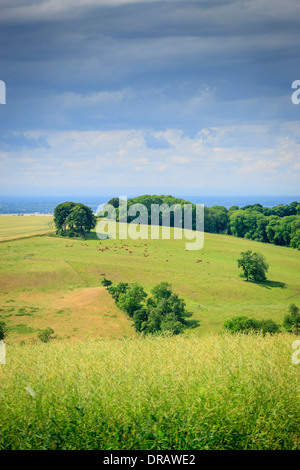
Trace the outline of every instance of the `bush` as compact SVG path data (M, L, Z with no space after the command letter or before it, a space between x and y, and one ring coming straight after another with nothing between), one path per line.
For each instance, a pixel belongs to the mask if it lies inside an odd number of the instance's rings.
M260 323L260 330L263 335L268 334L266 333L272 334L279 333L280 331L280 326L275 322L271 319L266 319L268 320L261 320Z
M268 333L271 334L279 333L280 329L279 325L271 319L263 320L258 320L249 318L246 316L240 316L226 321L223 326L224 330L234 334L235 333L242 333L246 334L253 333L260 333L264 335Z
M299 307L298 307L294 304L290 304L289 309L289 314L285 315L283 323L283 327L284 327L286 331L296 334L300 334L300 318Z
M244 333L246 334L259 331L260 327L260 324L258 320L253 319L249 318L246 316L240 316L226 321L223 326L224 329L231 333Z
M1 321L0 322L0 340L3 340L5 338L7 330L5 322Z
M105 276L101 282L102 286L108 287L112 285L112 281L107 279L106 278Z
M43 342L46 343L50 341L50 340L54 338L54 337L50 335L52 335L54 334L54 330L51 328L49 327L45 329L38 333L38 339Z

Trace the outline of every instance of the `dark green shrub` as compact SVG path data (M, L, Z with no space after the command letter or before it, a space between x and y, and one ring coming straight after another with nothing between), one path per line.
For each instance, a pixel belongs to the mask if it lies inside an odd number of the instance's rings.
M231 333L246 333L246 334L259 331L260 327L260 322L257 320L249 318L246 316L239 316L232 319L228 320L224 323L223 328Z
M127 283L121 282L116 285L112 285L109 289L109 292L117 304L120 294L122 294L126 292L129 286L129 284Z
M76 233L73 228L69 228L68 230L67 228L66 235L71 238L72 238L76 236Z
M38 339L43 342L46 343L53 339L54 330L51 328L49 327L45 329L38 333Z
M136 283L128 287L124 293L120 293L118 299L117 304L121 311L125 311L130 317L133 317L134 313L142 308L142 303L147 296L143 288L140 284Z
M267 334L272 334L279 333L280 331L280 327L276 322L271 319L266 319L268 320L261 320L260 323L260 330L263 335Z
M300 316L299 307L298 307L294 304L290 304L289 309L289 314L286 314L283 321L283 327L284 327L286 331L296 334L300 334Z
M107 279L106 280L105 276L101 282L102 286L108 287L112 285L112 281Z
M3 340L5 338L7 330L5 322L1 321L0 322L0 340Z
M136 330L136 331L140 332L143 330L143 326L146 321L147 323L148 317L147 311L145 308L141 308L141 309L134 312L133 318L134 326Z
M223 329L231 333L242 333L246 334L253 333L260 333L266 335L267 333L272 334L279 333L280 329L279 325L271 319L262 320L258 320L250 318L246 316L240 316L226 321L223 326Z

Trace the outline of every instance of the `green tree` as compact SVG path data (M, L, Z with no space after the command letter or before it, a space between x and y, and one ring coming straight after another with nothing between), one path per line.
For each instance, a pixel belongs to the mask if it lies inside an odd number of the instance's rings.
M291 239L290 244L292 247L297 249L300 250L300 216L296 217L295 218L291 225Z
M300 333L300 316L299 307L298 307L294 304L290 304L289 307L289 313L285 315L283 322L283 327L284 327L286 331L293 333L298 334Z
M109 292L115 301L115 303L118 303L119 297L121 294L126 293L127 289L129 288L129 284L127 283L121 282L116 285L111 285L113 286L109 287Z
M66 233L66 226L67 228L66 220L68 217L71 211L74 207L75 203L69 201L59 204L54 210L54 222L56 227L58 231L61 230Z
M245 252L241 252L241 257L237 260L239 269L241 267L243 270L242 276L246 278L247 281L262 282L266 281L266 273L270 267L265 260L264 256L261 253L253 252L249 250Z
M55 209L54 212L54 222L58 232L71 236L78 235L83 235L86 233L90 232L91 229L95 227L96 223L96 218L91 209L83 204L70 202L60 203Z
M147 334L159 331L169 331L175 334L181 333L186 326L185 319L188 315L185 308L185 302L176 294L172 292L171 285L166 282L162 282L153 288L151 292L153 296L148 299L146 304L147 320L142 323L142 331Z
M245 233L246 233L245 220L245 215L244 210L240 209L235 211L230 215L230 228L231 234L237 237L244 237Z
M134 313L142 308L142 304L147 296L143 288L140 284L136 283L128 287L127 291L120 294L118 298L117 304L120 310L124 311L130 316L128 317L133 317Z
M119 208L119 198L115 197L111 199L106 203L110 205L111 205L115 208Z
M96 223L96 218L91 209L83 204L76 203L70 212L66 220L66 224L76 232L82 235L91 231L91 229L95 227Z
M148 313L145 307L135 311L133 315L133 318L134 326L137 332L142 332L146 323L148 319Z

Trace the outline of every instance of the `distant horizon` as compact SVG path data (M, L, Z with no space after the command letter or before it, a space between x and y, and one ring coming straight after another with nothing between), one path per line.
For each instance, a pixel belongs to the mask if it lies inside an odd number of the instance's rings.
M55 195L51 194L0 194L0 199L16 199L20 200L41 199L47 199L74 198L74 197L87 199L104 198L123 197L132 198L144 195L170 195L176 198L186 199L187 197L194 198L218 198L231 199L235 198L239 199L243 198L260 199L268 199L266 198L275 199L294 199L295 200L300 199L300 194L247 194L249 193L241 194L221 194L217 193L213 194L202 193L194 194L188 194L184 192L180 193L175 193L171 191L156 191L134 192L116 192L109 193L92 193L82 194L74 192L71 192L67 194L59 194Z
M72 200L74 202L80 202L90 207L95 212L99 206L103 205L113 197L123 197L119 194L101 195L88 195L70 194L63 196L39 196L35 195L29 196L7 196L0 195L0 214L32 214L36 213L45 214L52 214L56 206L60 203ZM164 195L169 195L189 201L194 204L202 204L207 207L218 205L224 206L228 209L232 206L236 205L241 208L247 205L261 204L264 207L274 207L280 205L288 205L295 201L300 202L300 196L270 195L239 195L225 196L215 195L199 196L201 195L194 196L183 194L173 194L165 191ZM146 194L152 195L149 193L141 193L137 194L127 194L128 199ZM162 195L163 193L156 192L151 194Z

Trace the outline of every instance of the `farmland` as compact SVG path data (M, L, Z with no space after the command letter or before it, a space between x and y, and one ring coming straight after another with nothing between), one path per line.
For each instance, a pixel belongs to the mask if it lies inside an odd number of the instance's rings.
M140 282L148 293L160 281L170 282L174 291L183 297L196 327L188 330L187 334L200 335L206 332L219 332L225 320L238 315L247 315L258 319L269 318L281 323L290 303L298 301L300 292L300 253L296 250L223 235L206 234L203 248L198 251L185 251L185 239L155 240L99 240L95 232L91 232L86 241L45 236L21 239L0 243L1 261L0 275L1 285L1 314L9 329L8 341L33 340L41 328L53 327L58 339L70 340L105 337L110 339L136 335L129 321L117 308L101 283L104 275L114 282ZM247 282L240 277L236 261L240 253L248 249L263 253L270 265L267 284L256 284Z
M53 230L53 216L22 216L4 215L0 215L0 241L5 240L18 238L41 234L49 232Z

